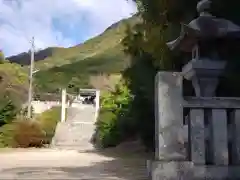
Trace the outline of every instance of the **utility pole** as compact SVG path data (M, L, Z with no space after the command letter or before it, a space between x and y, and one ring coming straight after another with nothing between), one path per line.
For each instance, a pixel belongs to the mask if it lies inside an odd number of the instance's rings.
M27 116L30 120L31 116L32 108L31 109L32 105L32 93L33 89L32 91L33 87L32 89L33 83L33 77L34 61L34 37L32 37L31 46L31 58L30 65L29 80L29 84L28 99L28 109Z
M66 118L65 119L66 113L66 89L64 89L66 88L62 89L62 99L61 114L61 122L65 122Z

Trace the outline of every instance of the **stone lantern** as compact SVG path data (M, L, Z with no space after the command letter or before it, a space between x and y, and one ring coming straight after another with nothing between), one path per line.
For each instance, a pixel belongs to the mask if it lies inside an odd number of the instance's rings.
M214 97L216 89L218 84L219 78L223 74L226 64L226 60L221 58L221 51L225 49L227 45L233 41L240 40L240 27L232 22L228 20L220 18L216 18L215 16L211 15L209 11L211 3L209 0L203 0L198 3L197 8L199 15L200 16L193 20L188 24L181 24L181 32L179 37L175 40L167 43L168 47L172 50L178 49L185 52L191 53L192 55L190 62L183 67L182 72L183 77L188 80L191 80L197 97Z

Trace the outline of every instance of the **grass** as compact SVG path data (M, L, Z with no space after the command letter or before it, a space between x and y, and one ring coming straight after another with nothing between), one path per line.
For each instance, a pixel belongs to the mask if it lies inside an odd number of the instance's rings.
M59 107L52 107L52 108L42 113L37 117L37 121L40 123L40 127L43 129L46 134L46 138L48 143L51 143L51 141L55 133L56 127L58 123L61 119L61 108Z

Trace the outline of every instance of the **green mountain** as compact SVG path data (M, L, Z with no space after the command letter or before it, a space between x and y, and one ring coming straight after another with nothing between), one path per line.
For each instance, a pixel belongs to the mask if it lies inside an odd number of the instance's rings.
M51 47L40 51L35 54L35 68L41 70L34 75L36 91L45 92L55 92L59 90L59 88L66 87L71 91L80 87L82 88L89 87L89 76L105 73L109 74L118 73L126 67L127 56L124 54L121 42L125 36L125 32L127 25L133 25L140 19L136 16L130 17L132 18L122 20L112 25L101 34L83 43L73 47L67 48L55 47ZM23 53L16 56L12 56L7 58L10 62L18 63L26 67L27 70L30 60L29 53Z

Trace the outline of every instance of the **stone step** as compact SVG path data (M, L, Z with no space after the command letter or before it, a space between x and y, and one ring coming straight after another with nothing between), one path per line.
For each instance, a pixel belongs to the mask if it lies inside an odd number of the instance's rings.
M91 137L85 135L77 134L72 135L74 134L69 135L69 134L64 135L66 136L59 136L54 139L58 140L62 140L69 139L69 140L76 139L74 140L83 139L91 139Z
M55 140L55 143L66 143L71 144L69 143L76 144L82 144L91 143L91 139L87 138L85 139L79 140L75 139L63 140Z
M82 145L80 144L85 144L89 143L90 145L91 141L92 140L85 140L83 141L55 141L55 144L77 144Z
M85 129L90 130L95 130L95 126L87 124L78 124L74 125L66 127L59 129L58 130L57 132L70 132L75 131L80 132L78 131L87 130Z
M81 132L76 131L74 132L75 131L69 132L65 132L65 135L60 135L58 136L59 138L64 137L62 138L71 137L73 135L78 138L81 137L85 137L86 135L84 133L90 132L86 130L83 131L79 131ZM93 130L92 132L94 132Z
M83 128L85 127L81 128L77 128L71 129L65 131L61 131L63 135L63 137L65 137L70 134L72 134L76 135L77 134L84 135L85 131L86 133L90 132L94 132L96 130L93 128L89 128L87 127Z
M56 146L61 147L59 146L64 147L91 147L94 145L87 145L89 146L80 144L64 143L57 143L53 146L58 147Z
M55 141L55 144L82 144L91 143L90 140L87 140L83 141Z
M71 149L74 148L81 149L86 149L86 148L90 149L92 148L92 144L90 143L93 133L94 135L95 129L95 108L90 106L87 106L83 108L78 108L74 107L69 109L68 114L68 116L66 122L60 123L59 124L57 128L55 136L53 142L52 147L56 147L67 148L71 147Z
M65 150L63 149L69 150L70 149L75 150L73 149L80 150L93 150L94 148L94 146L85 146L71 145L55 145L57 146L52 146L52 148L57 149L61 149Z
M81 145L77 144L56 144L52 146L55 147L72 147L70 148L75 147L81 148L80 147L84 149L88 148L92 148L94 146L92 145L88 145L88 146L80 144Z
M72 121L66 122L67 126L80 125L95 125L95 121L93 120L76 120Z
M82 142L86 143L91 141L92 140L87 138L83 140L71 139L73 140L55 140L55 143L72 143L72 144L74 143L77 144L75 143L82 144L84 143Z

